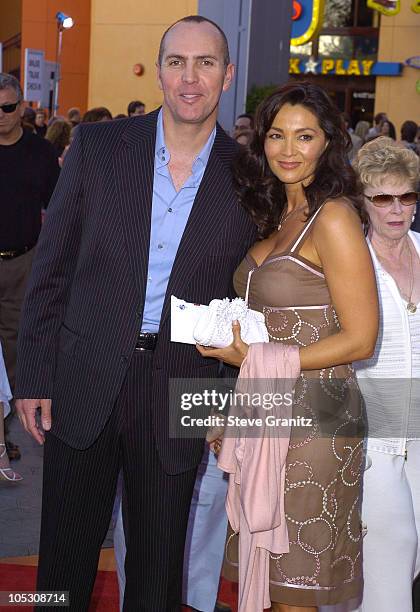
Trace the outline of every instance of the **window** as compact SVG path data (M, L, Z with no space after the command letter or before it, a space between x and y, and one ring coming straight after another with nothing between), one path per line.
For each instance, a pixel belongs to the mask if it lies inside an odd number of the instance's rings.
M378 46L378 36L355 36L353 39L353 43L354 47L353 52L353 57L356 59L371 59L375 61L377 60Z
M323 28L331 28L348 27L350 21L352 16L352 0L326 0L325 4Z
M303 45L296 46L290 45L290 57L304 59L312 56L316 58L328 57L333 59L338 58L369 59L376 61L378 48L379 22L378 13L367 7L366 0L326 0L325 5L323 27L318 38Z
M342 58L349 58L353 57L353 38L348 36L324 35L319 36L318 53L319 57Z
M366 0L326 0L325 5L323 28L356 27L373 27L375 20L375 11L367 7Z
M292 45L290 45L290 53L291 57L308 57L312 55L312 42L308 42L308 43L301 45L296 46Z

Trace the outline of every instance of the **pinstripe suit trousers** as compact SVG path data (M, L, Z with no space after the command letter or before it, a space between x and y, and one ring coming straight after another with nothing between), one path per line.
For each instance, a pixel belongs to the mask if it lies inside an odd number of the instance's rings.
M169 475L163 470L157 452L153 435L151 416L151 375L152 352L135 352L126 378L112 413L104 429L94 444L85 450L74 449L50 433L46 436L44 462L43 503L37 590L64 590L70 592L70 612L87 612L95 579L100 549L107 532L112 512L118 474L122 465L125 486L124 515L126 528L127 552L125 565L126 587L123 608L125 612L166 612L180 610L183 560L183 553L189 510L197 468L175 475Z

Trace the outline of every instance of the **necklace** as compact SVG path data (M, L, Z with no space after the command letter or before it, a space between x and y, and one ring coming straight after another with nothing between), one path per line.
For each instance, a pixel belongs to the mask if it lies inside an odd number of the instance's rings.
M409 246L408 247L410 258L410 292L408 301L406 307L408 313L412 314L416 313L417 309L417 305L413 302L412 301L412 296L414 283L413 262L413 258L411 250Z
M414 314L417 310L417 306L412 300L413 289L414 283L413 262L413 258L410 246L407 238L406 246L408 250L409 254L409 261L410 265L409 267L410 271L409 282L409 292L406 294L394 278L394 282L396 283L398 289L401 296L407 298L406 310L407 310L409 314ZM375 248L376 255L383 265L386 263L386 259L381 256ZM384 267L386 268L386 264Z
M301 210L304 210L307 204L305 201L304 205L294 209L288 213L282 215L279 222L278 227L278 231L279 231L286 220L293 214ZM287 211L287 206L285 210Z

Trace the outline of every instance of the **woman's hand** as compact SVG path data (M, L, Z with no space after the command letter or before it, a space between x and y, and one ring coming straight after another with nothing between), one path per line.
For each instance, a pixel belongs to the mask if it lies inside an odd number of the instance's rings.
M213 442L209 444L210 449L214 454L216 458L217 458L220 452L223 440L223 437L219 437Z
M239 321L233 321L232 325L233 337L233 342L228 346L224 348L216 348L206 347L196 344L197 349L203 357L210 357L218 359L230 365L240 367L248 352L248 345L242 341L240 333L240 325Z

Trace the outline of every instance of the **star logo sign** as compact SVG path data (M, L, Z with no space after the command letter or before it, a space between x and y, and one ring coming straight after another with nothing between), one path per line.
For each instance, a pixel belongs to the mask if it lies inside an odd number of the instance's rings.
M311 73L316 74L317 74L317 70L318 64L319 62L314 60L312 56L306 61L305 66L305 74Z

